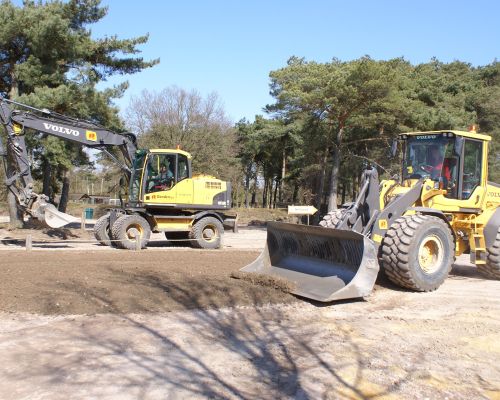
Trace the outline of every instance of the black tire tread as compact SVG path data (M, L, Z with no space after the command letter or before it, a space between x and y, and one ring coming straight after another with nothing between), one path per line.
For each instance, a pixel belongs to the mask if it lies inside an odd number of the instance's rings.
M452 235L448 226L440 218L432 216L416 214L414 215L404 216L396 219L387 232L383 240L381 248L381 263L385 273L392 282L401 287L411 289L417 291L432 291L437 289L441 283L431 286L423 287L415 280L409 265L411 255L410 252L410 245L417 229L424 224L432 221L439 224L448 231L450 249L454 248ZM447 274L451 269L454 254L448 257Z
M487 255L486 264L479 264L477 267L480 272L485 276L493 279L500 280L500 228L495 240L492 246L487 249Z
M109 231L109 220L110 214L105 214L98 219L95 224L93 230L94 235L98 242L103 245L110 246L112 242L110 240Z
M149 224L146 219L136 214L131 214L129 215L124 215L118 218L112 227L112 238L118 240L116 243L119 248L130 250L135 250L135 242L130 240L126 236L127 226L134 222L139 223L143 226L144 230L144 234L142 238L141 245L141 249L146 248L148 242L149 242L151 231Z
M346 210L344 209L337 209L328 213L327 213L319 223L320 226L328 228L335 228L342 218Z
M191 229L189 233L189 239L191 239L191 245L196 248L211 249L220 248L222 244L222 237L224 230L222 223L215 217L204 217L199 220L195 222ZM214 224L217 228L219 232L219 239L215 242L205 242L202 238L202 234L204 226L209 223Z

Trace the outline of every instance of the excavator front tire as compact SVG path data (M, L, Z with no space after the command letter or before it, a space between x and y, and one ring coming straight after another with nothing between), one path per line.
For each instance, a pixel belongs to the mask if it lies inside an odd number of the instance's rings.
M489 278L496 279L500 279L500 228L497 234L496 239L491 247L487 248L487 257L486 264L478 264L477 269L484 275Z
M388 278L399 286L417 291L425 292L435 290L444 282L451 268L454 257L454 244L452 234L449 227L444 221L437 217L426 215L410 215L396 219L387 232L382 244L381 253L381 263Z
M151 229L147 220L138 214L133 214L129 215L124 215L118 218L112 227L112 238L118 240L116 243L119 248L131 250L135 250L137 237L140 236L140 245L141 249L145 249L149 241L151 233Z
M100 217L96 222L93 230L95 238L99 241L100 244L107 246L111 246L112 242L110 240L110 214L105 215Z

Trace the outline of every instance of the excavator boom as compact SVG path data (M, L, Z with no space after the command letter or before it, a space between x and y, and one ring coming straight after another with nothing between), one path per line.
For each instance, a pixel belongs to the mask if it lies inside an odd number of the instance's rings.
M33 179L31 173L31 163L28 154L25 139L26 130L53 136L85 146L102 150L106 152L108 147L118 147L123 154L126 164L119 164L130 178L131 168L137 147L134 135L129 133L120 134L109 130L95 123L66 116L46 110L42 110L9 100L0 98L0 122L4 127L6 134L6 148L0 140L0 153L3 157L6 175L6 184L10 192L14 194L18 204L21 209L35 218L46 222L50 227L57 228L79 220L62 212L58 211L54 205L49 203L47 196L35 193L33 189ZM13 109L12 105L20 106L23 110ZM117 160L110 154L113 159Z

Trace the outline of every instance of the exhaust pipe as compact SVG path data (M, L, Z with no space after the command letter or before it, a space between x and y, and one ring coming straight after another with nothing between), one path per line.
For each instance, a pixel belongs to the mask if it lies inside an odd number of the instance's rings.
M255 261L240 270L244 272L266 275L286 280L290 285L292 294L323 302L345 299L364 297L370 294L372 290L379 271L376 248L370 239L354 231L331 229L321 227L272 222L268 222L267 229L267 240L265 249Z

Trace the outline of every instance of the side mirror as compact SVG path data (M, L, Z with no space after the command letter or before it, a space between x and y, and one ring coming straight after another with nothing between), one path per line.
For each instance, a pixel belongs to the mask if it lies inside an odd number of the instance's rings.
M464 146L464 138L460 136L456 136L455 138L454 149L454 153L457 157L461 157L463 148Z

